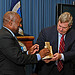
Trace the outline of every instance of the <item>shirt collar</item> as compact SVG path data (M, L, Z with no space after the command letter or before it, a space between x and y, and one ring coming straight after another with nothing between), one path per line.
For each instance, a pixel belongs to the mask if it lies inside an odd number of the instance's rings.
M58 35L59 37L63 37L62 36L59 32ZM66 35L66 33L64 36L64 40Z
M57 34L61 37L63 36L59 33Z

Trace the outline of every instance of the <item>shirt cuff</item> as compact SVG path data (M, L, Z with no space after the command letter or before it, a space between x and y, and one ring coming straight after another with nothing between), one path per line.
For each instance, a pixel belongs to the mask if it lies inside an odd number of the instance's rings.
M41 59L41 58L40 54L36 54L37 56L37 60L40 61ZM27 54L28 56L28 52L27 50Z
M37 60L40 61L41 59L41 58L40 54L36 54L37 56Z
M27 54L28 56L28 52L27 50Z
M59 59L64 61L64 56L61 52L61 59Z

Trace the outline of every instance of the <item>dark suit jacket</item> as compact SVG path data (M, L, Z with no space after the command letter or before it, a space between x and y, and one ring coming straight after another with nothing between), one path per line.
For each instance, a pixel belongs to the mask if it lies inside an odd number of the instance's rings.
M26 52L24 52L22 53L20 46L18 43L18 41L13 37L9 31L4 28L3 27L0 31L0 75L25 75L25 71L24 68L25 64L33 63L37 63L37 59L36 55L26 55Z
M64 68L63 68L65 71L64 75L72 75L72 63L71 62L74 58L75 60L75 30L71 29L67 32L65 39L65 45L64 58L65 59L63 63L64 63ZM45 43L46 41L51 43L50 44L52 47L53 53L54 55L57 51L58 53L58 37L57 26L53 26L51 27L46 28L41 31L37 40L37 44L38 43L40 47L40 51L43 47L44 49ZM55 62L51 62L47 64L42 61L41 60L38 64L38 70L37 68L39 75L52 75L50 73L53 69L54 65L55 67Z

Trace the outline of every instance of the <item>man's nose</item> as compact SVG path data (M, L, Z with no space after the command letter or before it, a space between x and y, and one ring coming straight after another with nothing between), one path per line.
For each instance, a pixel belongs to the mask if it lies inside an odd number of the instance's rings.
M62 31L63 29L61 26L60 30Z

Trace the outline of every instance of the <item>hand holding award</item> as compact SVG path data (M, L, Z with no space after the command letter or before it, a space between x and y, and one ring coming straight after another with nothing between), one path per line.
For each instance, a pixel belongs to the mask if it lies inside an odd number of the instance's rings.
M50 42L45 42L45 44L44 48L48 48L50 50L50 54L47 56L46 56L43 58L41 59L49 59L53 57L52 46L50 46Z

